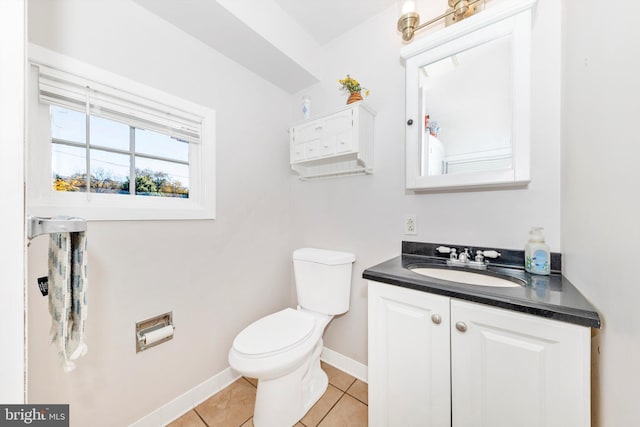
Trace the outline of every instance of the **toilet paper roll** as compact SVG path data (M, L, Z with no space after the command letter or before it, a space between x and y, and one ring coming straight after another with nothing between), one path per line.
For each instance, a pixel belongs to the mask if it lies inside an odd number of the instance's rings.
M167 325L167 326L148 332L142 335L142 343L147 346L154 343L173 335L174 329L173 325Z

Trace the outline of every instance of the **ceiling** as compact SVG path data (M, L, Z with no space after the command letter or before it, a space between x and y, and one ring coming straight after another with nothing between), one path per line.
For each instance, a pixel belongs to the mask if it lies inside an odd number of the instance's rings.
M320 44L324 44L344 33L354 26L370 18L396 2L396 0L274 0L281 8L295 20Z
M317 52L322 46L393 4L397 0L132 0L146 9L205 43L222 54L290 93L294 93L317 82L321 65L318 60Z

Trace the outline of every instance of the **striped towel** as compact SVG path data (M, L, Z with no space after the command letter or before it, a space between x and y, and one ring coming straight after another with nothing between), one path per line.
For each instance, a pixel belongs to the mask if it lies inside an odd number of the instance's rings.
M52 317L52 322L50 334L52 341L56 347L60 361L65 372L70 372L76 367L72 361L87 353L87 347L85 340L85 335L87 312L87 241L84 232L72 232L51 234L49 249L49 311Z

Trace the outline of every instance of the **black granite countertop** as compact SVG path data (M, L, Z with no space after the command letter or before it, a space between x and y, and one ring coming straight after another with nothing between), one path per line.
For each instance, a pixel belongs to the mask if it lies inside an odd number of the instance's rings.
M446 262L447 257L438 255L434 250L440 244L403 242L403 254L367 269L363 273L363 278L384 283L507 309L556 320L599 329L601 325L599 316L595 309L575 287L572 283L553 268L560 266L560 254L552 254L552 274L545 276L531 274L525 271L520 261L521 251L497 250L503 253L505 259L500 262L490 263L485 271L470 270L466 267L447 267ZM507 278L523 284L516 287L494 287L470 285L432 278L413 272L408 268L426 266L449 269L466 269L477 273Z

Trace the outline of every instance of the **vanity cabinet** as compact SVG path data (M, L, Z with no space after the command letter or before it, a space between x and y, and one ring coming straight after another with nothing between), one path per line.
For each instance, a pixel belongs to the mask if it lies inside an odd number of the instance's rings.
M369 281L368 290L369 307L368 334L369 426L401 426L440 427L450 425L450 389L449 298Z
M391 285L369 281L369 422L371 426L462 427L586 427L590 426L590 328Z
M333 176L373 173L373 165L374 112L360 103L354 103L328 114L292 126L290 130L290 161L292 169L303 179L319 178Z

